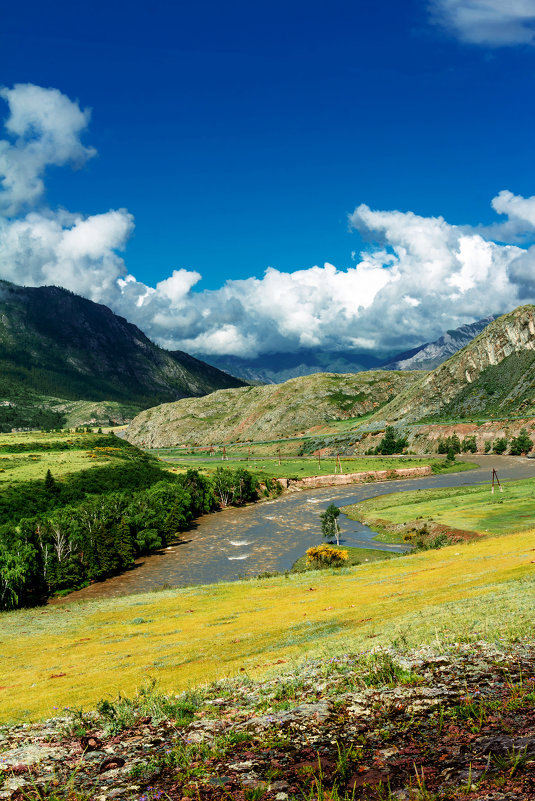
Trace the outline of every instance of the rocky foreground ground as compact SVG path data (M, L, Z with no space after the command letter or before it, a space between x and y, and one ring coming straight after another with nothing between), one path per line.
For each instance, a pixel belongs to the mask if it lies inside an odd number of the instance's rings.
M135 699L103 700L93 714L71 709L46 722L0 728L0 797L17 801L43 799L150 801L154 799L213 801L246 801L299 799L388 801L392 799L474 799L488 801L535 799L535 642L510 644L458 644L403 652L380 651L305 662L298 671L281 672L277 678L256 682L246 677L177 696L162 696L149 683Z

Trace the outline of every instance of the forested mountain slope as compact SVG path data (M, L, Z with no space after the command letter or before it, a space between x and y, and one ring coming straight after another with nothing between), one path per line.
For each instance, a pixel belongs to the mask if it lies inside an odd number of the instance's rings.
M57 287L20 287L0 280L0 403L3 410L0 420L21 405L29 407L38 405L42 396L67 400L114 401L139 409L159 403L184 397L199 396L220 388L243 386L242 382L182 352L168 352L154 344L136 327L104 306Z

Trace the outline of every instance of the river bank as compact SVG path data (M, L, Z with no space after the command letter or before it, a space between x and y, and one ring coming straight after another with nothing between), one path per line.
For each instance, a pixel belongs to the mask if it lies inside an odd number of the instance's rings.
M378 495L402 492L411 489L465 486L491 481L492 469L496 469L503 481L535 476L535 461L521 457L481 455L466 458L479 467L469 472L394 480L386 482L347 485L312 489L299 488L280 497L242 508L230 508L199 518L181 541L158 553L139 560L132 570L72 593L64 599L55 599L53 603L67 603L71 601L115 597L127 594L157 590L163 587L180 587L237 580L262 574L288 571L306 550L321 541L320 514L331 503L341 506L349 506ZM343 544L363 548L377 548L399 553L409 550L410 546L376 542L376 532L367 526L344 517L341 522Z

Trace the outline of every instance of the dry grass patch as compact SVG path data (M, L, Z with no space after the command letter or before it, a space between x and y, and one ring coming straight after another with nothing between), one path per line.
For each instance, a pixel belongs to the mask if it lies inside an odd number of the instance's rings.
M104 601L52 604L45 608L3 613L0 652L0 700L3 720L47 718L68 705L90 707L103 697L115 697L118 692L131 695L148 677L156 677L162 690L177 691L245 670L255 677L270 671L277 662L366 650L376 645L399 642L409 645L434 640L511 637L533 634L532 610L535 570L535 531L530 531L346 569L324 571L114 598Z

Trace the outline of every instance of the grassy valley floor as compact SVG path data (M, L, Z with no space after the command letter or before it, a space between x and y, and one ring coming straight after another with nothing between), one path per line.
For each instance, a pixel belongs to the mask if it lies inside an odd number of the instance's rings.
M350 517L366 524L379 531L378 540L388 542L400 542L406 533L416 530L437 528L471 532L480 535L494 535L507 534L535 527L535 479L502 483L502 491L496 483L494 494L489 485L481 486L422 490L375 497L355 505L343 507L342 511Z
M210 473L221 467L243 468L251 472L262 482L272 478L282 478L297 479L315 476L328 476L343 472L343 474L401 469L430 465L435 473L460 472L477 468L475 464L460 461L449 464L445 463L444 457L423 457L415 458L406 456L345 458L340 458L340 464L334 457L289 457L283 453L280 459L276 456L245 456L243 452L227 449L227 458L223 460L220 453L209 456L202 454L186 456L178 449L157 449L151 452L159 458L171 464L176 471L184 472L191 467Z
M57 605L2 614L1 676L2 717L5 721L44 718L53 714L54 708L75 705L94 706L103 694L131 693L150 676L156 678L163 689L177 691L245 670L251 676L265 675L279 659L290 660L340 654L403 641L414 645L436 640L450 642L464 639L533 636L532 602L535 585L535 543L533 530L354 567L130 596L103 601Z
M535 797L535 625L532 618L535 583L535 524L530 496L535 480L506 483L502 494L481 487L418 491L375 498L357 505L389 519L394 528L422 515L497 533L441 548L354 566L90 601L52 603L39 608L1 614L0 701L4 726L0 728L0 797L17 801L140 801L196 799L200 801L443 801L465 798L469 801L529 801Z

